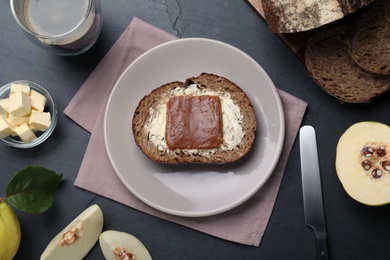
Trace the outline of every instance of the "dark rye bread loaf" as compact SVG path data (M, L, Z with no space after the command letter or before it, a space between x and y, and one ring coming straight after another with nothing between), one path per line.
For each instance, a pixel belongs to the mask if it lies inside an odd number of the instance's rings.
M265 20L272 31L278 33L292 33L306 31L317 28L321 26L335 21L341 19L347 15L375 1L376 0L262 0Z
M338 26L334 26L325 28L312 36L308 42L305 51L305 60L307 69L315 81L327 92L343 102L354 103L366 103L371 101L371 99L389 90L390 86L390 76L384 76L371 73L361 68L358 64L354 62L348 50L347 38L349 34L350 26L345 24Z
M349 38L349 51L352 58L359 66L370 72L383 75L390 75L390 0L380 0L366 7L359 20L354 25Z
M136 143L143 153L152 160L164 164L182 164L186 163L207 164L222 164L236 161L244 156L251 148L254 141L257 124L255 112L249 99L245 92L236 84L225 78L217 75L207 73L203 73L199 76L190 78L183 82L171 82L155 89L141 100L134 113L132 125L134 138ZM244 134L241 141L231 149L227 149L223 141L220 147L211 149L181 149L169 150L166 145L157 145L153 142L154 136L151 136L149 131L151 119L156 117L156 111L162 111L171 96L177 95L177 88L183 89L187 87L187 82L196 83L203 91L210 91L224 95L228 94L230 97L239 108L243 116L240 122Z

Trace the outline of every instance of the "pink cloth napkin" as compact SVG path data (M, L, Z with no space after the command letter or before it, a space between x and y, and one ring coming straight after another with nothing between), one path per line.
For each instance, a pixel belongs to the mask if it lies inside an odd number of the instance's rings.
M272 212L288 158L302 120L307 104L303 101L281 90L279 92L284 108L286 123L286 134L284 146L278 165L265 185L250 199L236 208L218 215L198 218L189 218L170 215L154 209L139 200L123 185L112 168L105 148L103 132L103 119L107 100L113 86L120 75L137 57L149 49L163 43L177 38L138 19L134 18L130 24L83 85L63 112L92 134L77 177L75 181L75 186L92 192L124 204L141 211L217 237L243 244L259 246Z

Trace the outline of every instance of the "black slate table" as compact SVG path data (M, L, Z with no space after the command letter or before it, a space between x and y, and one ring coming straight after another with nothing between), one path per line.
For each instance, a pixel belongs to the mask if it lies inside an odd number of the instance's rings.
M0 196L4 196L6 184L15 172L31 164L40 164L64 175L53 206L49 211L41 215L32 215L16 210L22 229L22 241L15 259L38 259L52 237L91 203L98 203L105 213L105 227L130 232L141 239L155 259L315 259L315 239L312 230L305 225L304 220L298 141L293 147L270 221L259 247L241 245L216 238L146 214L78 188L73 185L91 135L65 116L62 112L88 76L135 16L180 38L191 37L203 37L223 41L239 48L254 58L269 74L276 86L307 102L308 106L303 123L313 125L317 131L323 192L331 259L390 259L390 206L370 207L358 203L347 195L337 177L335 170L335 151L337 142L342 133L352 124L359 121L372 120L390 124L390 97L387 93L370 104L342 105L318 87L311 79L304 65L288 47L275 35L271 33L261 18L247 1L227 0L206 1L178 0L174 1L128 0L102 1L104 23L101 35L95 46L88 53L75 57L59 57L45 52L28 41L19 29L11 14L9 1L1 0L0 11L0 85L19 79L28 79L46 86L57 102L59 110L59 121L53 136L42 145L36 148L25 150L14 149L0 143ZM97 244L85 259L104 259Z

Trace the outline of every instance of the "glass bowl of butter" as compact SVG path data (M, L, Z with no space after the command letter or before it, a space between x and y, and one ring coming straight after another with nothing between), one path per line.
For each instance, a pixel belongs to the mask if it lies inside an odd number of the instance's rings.
M57 123L57 106L53 99L47 90L37 83L25 80L17 80L0 87L0 140L10 146L20 148L32 148L44 142L53 132Z

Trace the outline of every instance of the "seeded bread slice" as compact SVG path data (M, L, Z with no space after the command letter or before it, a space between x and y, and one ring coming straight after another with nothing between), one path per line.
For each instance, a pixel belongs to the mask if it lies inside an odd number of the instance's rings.
M386 0L380 0L366 7L360 20L356 23L349 39L349 49L352 59L360 66L370 72L383 75L390 75L390 1Z
M390 86L390 76L384 76L370 73L363 69L353 61L348 51L347 39L350 28L349 24L325 28L312 36L308 41L305 52L305 58L307 69L315 81L327 92L343 102L354 103L366 103L371 101L371 99L389 90Z
M146 156L152 160L164 164L182 164L186 163L201 164L223 164L236 161L241 158L249 152L255 139L255 134L257 127L256 115L252 105L247 95L239 86L227 79L217 75L207 73L203 73L199 76L190 78L183 82L171 82L155 89L141 100L134 113L132 124L133 135L137 145ZM161 105L166 105L166 103L173 94L173 90L177 88L186 88L187 82L196 83L204 89L220 93L228 93L233 101L241 110L243 117L241 125L245 134L241 142L230 151L221 147L210 149L180 149L170 150L165 146L157 147L151 139L147 130L150 118L154 115L152 111Z

